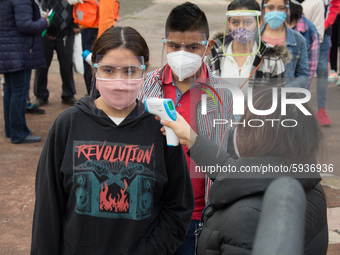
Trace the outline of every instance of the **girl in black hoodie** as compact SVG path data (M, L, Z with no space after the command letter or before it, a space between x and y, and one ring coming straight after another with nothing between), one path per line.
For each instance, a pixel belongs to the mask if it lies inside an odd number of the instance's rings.
M62 113L54 122L50 130L38 164L36 183L36 199L33 224L31 254L118 254L122 255L141 254L172 254L184 240L189 226L194 206L192 187L185 157L181 146L173 147L167 146L165 139L159 131L161 125L153 116L145 112L143 104L136 99L144 80L145 69L149 60L149 52L145 41L137 31L129 27L111 27L94 43L92 60L94 64L96 81L93 87L93 95L84 97L74 106Z

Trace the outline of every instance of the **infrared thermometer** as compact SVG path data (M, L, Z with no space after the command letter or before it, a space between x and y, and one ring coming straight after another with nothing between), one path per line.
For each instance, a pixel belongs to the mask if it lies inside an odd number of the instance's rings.
M175 121L177 118L177 116L174 104L172 100L172 99L159 98L151 97L153 98L149 98L144 101L145 107L147 112L158 116L162 119ZM171 128L165 126L167 145L170 146L178 146L179 144L179 140L177 136Z

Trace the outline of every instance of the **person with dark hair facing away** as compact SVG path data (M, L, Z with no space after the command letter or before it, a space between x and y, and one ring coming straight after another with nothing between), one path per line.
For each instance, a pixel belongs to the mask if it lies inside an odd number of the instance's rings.
M291 0L290 5L290 22L289 27L299 32L305 39L307 50L308 56L309 74L309 78L308 82L304 88L309 89L313 78L315 73L317 69L320 51L320 46L318 33L317 29L314 24L303 15L303 8L301 4L305 0Z
M262 14L264 17L265 22L261 28L261 34L262 40L271 45L283 45L287 46L291 56L290 62L285 63L285 70L286 86L289 87L305 88L308 81L309 76L308 57L305 39L301 34L287 26L290 22L290 17L289 0L262 0Z
M209 26L204 12L196 5L190 2L186 2L173 8L167 18L165 28L165 35L163 39L163 51L167 59L167 64L156 70L147 74L142 90L139 97L142 100L153 97L171 98L175 104L176 109L192 127L197 132L208 137L213 141L219 144L221 143L220 139L226 131L226 125L213 126L213 119L215 118L228 120L233 117L231 110L232 98L230 92L226 90L214 89L214 86L223 82L219 77L213 74L208 66L203 62L203 58L208 55L213 44L213 40L208 40L209 36ZM195 207L192 217L191 225L188 232L187 238L178 250L174 254L178 255L183 254L195 254L195 237L194 232L197 227L202 211L205 206L205 201L210 183L203 174L192 171L196 164L187 155L187 161L190 168L191 180L193 185L195 200ZM206 115L201 114L203 106L201 98L208 90L218 92L221 102L225 111L219 111L211 98L207 99L206 110ZM227 151L227 138L221 147ZM183 146L185 153L189 149Z
M312 115L307 115L295 104L283 104L286 109L286 114L282 116L281 89L277 90L276 110L267 115L255 115L245 104L245 112L240 122L253 123L249 125L237 125L234 142L236 150L240 158L235 160L225 151L219 150L218 146L205 137L194 133L179 114L176 121L162 120L162 124L171 128L179 138L181 143L186 145L190 149L188 153L202 169L210 167L223 167L225 171L217 171L209 176L214 179L210 192L210 203L204 211L204 224L198 238L197 255L207 254L248 254L252 254L256 231L261 213L264 194L269 185L274 179L284 176L289 176L298 180L304 189L307 201L305 216L304 241L304 255L326 255L328 243L327 208L325 194L320 183L321 178L319 173L328 169L321 169L321 164L317 164L315 159L322 140L322 134L314 114L310 106L306 102L300 105ZM253 107L258 110L266 110L274 104L272 88L263 88L253 92ZM299 100L300 96L293 93L288 93L287 99ZM269 121L273 119L277 120L274 124ZM256 128L252 120L257 120ZM253 169L261 169L259 172ZM160 129L164 132L164 128Z
M32 233L31 254L46 254L53 255L66 254L99 255L116 254L123 255L172 254L178 248L185 238L189 225L194 206L194 197L186 160L181 146L168 146L165 138L159 131L161 125L153 116L145 111L144 104L136 99L143 84L146 69L149 65L149 49L143 37L132 27L113 27L106 30L94 43L92 60L94 64L95 80L91 96L87 95L78 101L76 105L70 108L57 117L52 126L46 139L37 169L36 186L36 197Z
M270 46L261 40L258 30L262 23L262 19L259 4L253 0L234 0L228 5L227 20L228 31L226 31L225 35L217 34L214 39L214 44L209 55L205 58L205 62L211 67L213 72L223 78L241 78L241 82L237 84L246 94L248 86L262 86L265 84L269 84L275 80L276 85L280 84L284 86L284 79L285 73L284 62L289 61L289 53L287 47L277 45L274 47ZM249 84L242 82L249 79ZM235 82L237 79L233 79Z

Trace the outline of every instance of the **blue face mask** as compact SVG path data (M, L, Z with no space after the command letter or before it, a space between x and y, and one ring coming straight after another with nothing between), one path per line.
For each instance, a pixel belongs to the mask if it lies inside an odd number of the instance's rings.
M287 16L286 12L274 11L270 12L265 13L265 19L271 29L276 29L280 27L285 20Z

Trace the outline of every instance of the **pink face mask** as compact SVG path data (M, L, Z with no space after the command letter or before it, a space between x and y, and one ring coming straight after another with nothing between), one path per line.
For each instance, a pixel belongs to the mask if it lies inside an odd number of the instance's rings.
M141 89L144 82L144 78L138 79L108 79L96 78L97 82L96 83L97 89L100 93L103 100L109 107L116 109L121 110L131 105L136 99Z

